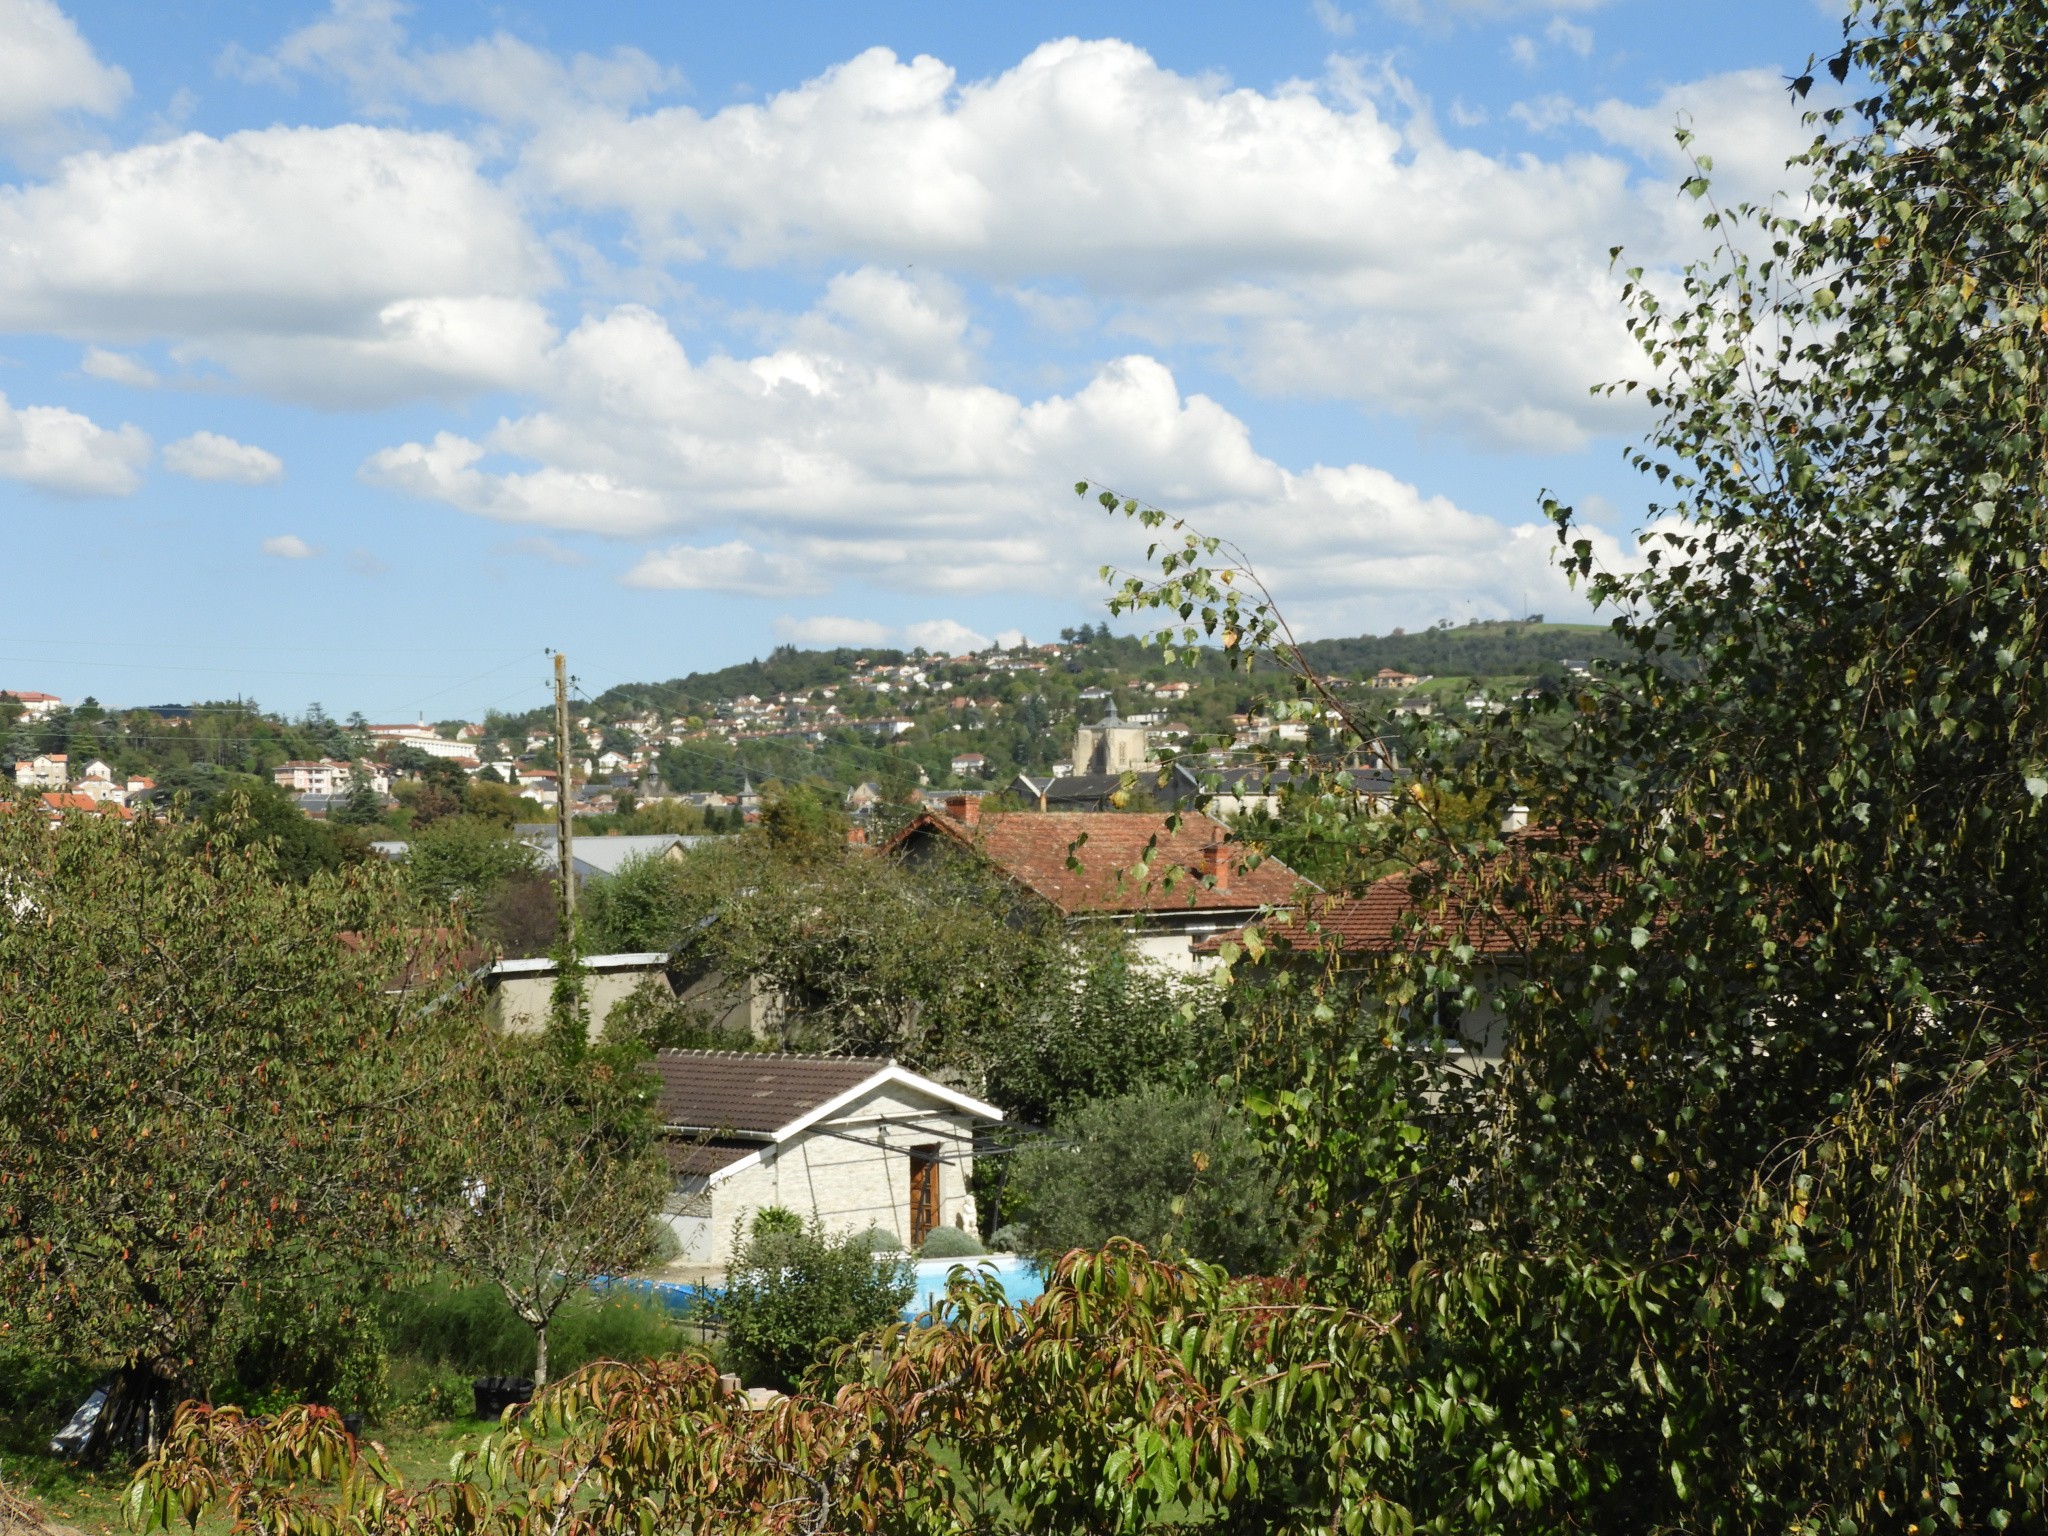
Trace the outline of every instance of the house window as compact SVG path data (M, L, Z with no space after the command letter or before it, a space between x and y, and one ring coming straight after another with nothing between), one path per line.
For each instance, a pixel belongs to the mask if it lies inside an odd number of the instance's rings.
M910 1241L913 1248L920 1247L930 1232L942 1223L940 1188L940 1148L936 1143L910 1148Z

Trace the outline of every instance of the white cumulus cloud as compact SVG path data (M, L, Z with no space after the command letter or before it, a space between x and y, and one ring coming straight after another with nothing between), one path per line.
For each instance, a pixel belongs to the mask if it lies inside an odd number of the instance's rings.
M1083 476L1142 495L1236 536L1307 624L1330 629L1583 608L1549 564L1550 529L1532 521L1506 526L1362 464L1289 470L1257 451L1243 422L1211 398L1182 392L1170 368L1142 353L1111 361L1075 389L1030 400L970 379L920 376L862 354L794 344L758 356L692 358L658 315L628 305L584 322L552 352L540 408L500 422L482 441L446 434L381 450L363 468L370 482L496 520L629 538L686 530L698 537L648 552L626 577L630 584L770 593L852 584L912 594L1030 593L1084 599L1099 593L1098 566L1141 560L1144 534L1071 494ZM914 642L944 649L938 630Z
M776 620L774 629L778 638L794 644L822 648L845 646L886 646L893 642L896 631L879 622L836 616L816 616L804 618L783 617Z
M89 376L138 388L155 388L163 381L146 363L130 355L96 346L90 346L85 349L80 365L81 371Z
M654 532L673 521L662 497L642 487L621 483L609 473L548 467L529 473L487 473L475 467L486 451L482 444L442 431L430 445L410 443L375 453L361 469L365 481L422 498L441 500L461 509L510 522L625 534Z
M902 636L911 647L949 654L955 654L983 650L992 643L988 637L951 619L914 622L902 628Z
M869 620L837 616L783 617L776 619L774 627L777 637L790 643L814 647L867 646L917 649L948 655L984 650L993 643L989 637L951 618L919 621L896 627Z
M579 53L566 62L503 32L454 49L411 50L404 21L409 7L394 0L333 0L327 14L287 35L270 53L258 55L233 45L221 59L225 71L246 81L288 84L297 74L310 73L342 82L371 116L404 116L413 102L462 106L503 122L520 123L556 116L585 104L626 106L678 83L678 76L637 49L621 46L605 57Z
M199 480L261 486L283 478L283 461L269 451L208 431L200 431L163 447L163 467L175 473Z
M185 359L216 360L268 391L327 404L368 404L412 394L452 393L523 382L553 334L535 296L555 280L552 263L510 196L479 173L474 149L449 135L343 124L332 128L268 128L216 138L195 133L122 151L74 154L47 181L0 189L0 326L106 341L170 340Z
M943 61L873 49L763 103L734 104L709 115L683 105L638 114L592 110L541 127L524 154L524 173L575 205L629 215L645 252L661 262L720 260L744 267L824 260L969 273L1029 293L1041 280L1077 284L1134 334L1211 347L1239 375L1265 391L1333 396L1470 428L1504 444L1566 449L1622 417L1586 392L1633 361L1605 252L1617 239L1664 241L1635 164L1610 155L1494 157L1446 143L1425 110L1398 116L1349 74L1260 92L1166 69L1127 42L1063 39L988 80L962 81Z
M66 496L110 496L131 494L141 485L140 469L147 463L152 447L149 437L131 424L109 430L81 414L60 407L40 406L14 407L0 394L0 476Z
M298 560L312 558L320 552L317 547L311 545L298 536L287 534L267 538L262 541L261 548L265 555L281 559Z
M742 541L736 540L704 548L680 544L647 552L622 579L625 585L642 588L684 590L707 590L759 595L789 595L822 589L816 575L788 556L763 552Z
M0 0L0 139L31 150L47 142L66 116L79 112L107 118L117 112L131 90L129 77L121 69L102 64L70 18L51 0Z

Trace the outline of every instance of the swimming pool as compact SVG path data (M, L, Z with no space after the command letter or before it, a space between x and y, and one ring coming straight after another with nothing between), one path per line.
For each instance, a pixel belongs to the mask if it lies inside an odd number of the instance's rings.
M1044 1294L1044 1279L1032 1259L1013 1254L993 1254L974 1258L922 1259L912 1261L916 1288L902 1315L906 1322L929 1310L945 1293L950 1273L957 1267L971 1267L991 1275L1002 1284L1007 1299L1014 1303L1032 1299ZM601 1278L592 1282L592 1288L601 1294L618 1289L643 1295L678 1313L689 1313L715 1302L718 1288L701 1284L683 1284L635 1278L621 1279Z
M957 1267L971 1267L989 1274L1001 1283L1008 1300L1014 1303L1036 1298L1044 1293L1044 1279L1031 1259L1013 1254L993 1254L977 1258L921 1259L914 1261L917 1290L902 1314L908 1320L928 1310L945 1294L950 1273Z

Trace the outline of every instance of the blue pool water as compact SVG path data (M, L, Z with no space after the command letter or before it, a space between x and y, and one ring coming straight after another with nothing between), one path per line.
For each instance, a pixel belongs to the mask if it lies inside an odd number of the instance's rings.
M1002 1284L1007 1299L1014 1303L1036 1298L1044 1293L1044 1279L1031 1259L1009 1254L993 1254L971 1259L922 1259L914 1261L918 1289L904 1311L905 1318L910 1319L931 1308L944 1294L951 1271L957 1267L970 1267L990 1274Z
M1004 1253L969 1259L921 1259L913 1261L917 1288L902 1314L907 1321L930 1309L944 1294L952 1269L968 1266L991 1275L1001 1283L1010 1302L1030 1300L1043 1294L1044 1280L1031 1259ZM645 1296L678 1313L690 1312L716 1300L716 1287L639 1279L603 1279L592 1282L597 1291L625 1290Z

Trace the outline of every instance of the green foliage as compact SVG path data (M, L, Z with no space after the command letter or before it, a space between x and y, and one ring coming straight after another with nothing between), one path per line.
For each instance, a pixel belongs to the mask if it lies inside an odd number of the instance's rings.
M692 851L667 887L673 916L664 930L649 924L638 933L671 932L679 964L694 972L750 981L781 999L780 1031L784 1047L894 1056L915 1070L949 1067L980 1070L999 1033L1030 1013L1070 975L1057 923L1045 911L1019 904L1010 890L972 860L951 861L917 870L839 845L795 858L759 835Z
M1410 1443L1380 1484L1419 1524L1441 1529L1786 1532L2010 1528L2037 1518L2048 1483L2041 1362L2048 1357L2048 1061L2037 915L2048 872L2048 663L2043 604L2048 99L2040 7L1999 0L1869 0L1830 71L1868 81L1862 101L1820 119L1805 213L1717 206L1705 156L1687 186L1723 247L1672 295L1629 270L1627 295L1658 423L1634 461L1662 487L1642 570L1603 572L1569 508L1550 506L1571 567L1609 611L1631 661L1495 721L1423 738L1417 771L1463 795L1535 803L1544 828L1532 837L1441 836L1413 888L1414 922L1390 952L1262 1002L1251 1098L1321 1234L1303 1258L1316 1295L1403 1307L1416 1353L1385 1389L1444 1416L1444 1434ZM1224 546L1184 532L1162 555L1163 581L1125 587L1123 600L1286 656L1285 631L1257 587L1215 568ZM1506 1054L1478 1060L1440 1026L1454 1010L1497 1012Z
M509 828L520 822L535 820L543 814L538 803L525 797L509 786L479 778L470 779L462 791L463 815Z
M1059 1120L1056 1139L1017 1154L1007 1200L1034 1251L1049 1258L1075 1248L1097 1248L1115 1236L1133 1239L1156 1251L1196 1258L1241 1274L1270 1272L1287 1257L1272 1167L1234 1110L1213 1095L1153 1087L1126 1096L1081 1104Z
M806 863L835 857L843 852L848 824L846 817L835 807L824 803L815 787L802 784L776 785L766 787L759 828L773 850L791 862Z
M917 1253L921 1259L939 1259L977 1257L987 1253L988 1249L971 1233L957 1227L939 1226L929 1232Z
M316 873L332 873L369 857L367 840L356 828L314 821L304 816L289 793L269 781L239 776L209 775L209 794L193 797L192 805L207 836L217 843L238 848L263 843L278 877L302 883Z
M729 1350L742 1374L752 1383L788 1390L835 1346L894 1322L915 1291L907 1261L875 1253L861 1234L828 1235L815 1223L790 1229L787 1211L764 1223L772 1208L757 1213L753 1228L734 1257L716 1308Z
M1230 1039L1218 1012L1218 992L1134 961L1118 940L1098 938L1076 941L1056 984L1040 989L1003 1029L989 1032L986 1086L992 1100L1026 1123L1046 1124L1081 1102L1124 1095L1148 1084L1204 1082L1229 1066Z
M1561 679L1563 660L1617 662L1634 660L1634 652L1627 642L1604 626L1511 621L1472 622L1455 627L1441 625L1412 634L1316 640L1300 646L1303 661L1320 673L1369 678L1383 668L1424 676L1450 676Z
M442 1245L451 1265L496 1288L535 1340L534 1380L544 1383L551 1369L551 1330L555 1317L594 1277L624 1275L651 1260L654 1221L670 1183L668 1165L655 1144L650 1079L636 1068L638 1056L624 1049L563 1051L555 1039L534 1042L499 1040L477 1053L476 1080L464 1101L477 1107L461 1138L460 1160L465 1178L464 1207L446 1227Z
M715 895L706 889L708 877L730 857L718 850L700 850L684 860L638 857L627 860L613 877L588 883L579 890L577 922L591 953L639 953L669 951L678 945L689 925L705 916Z
M1438 775L1436 758L1426 753L1422 761L1433 769L1430 779L1411 778L1399 785L1392 808L1384 811L1363 802L1342 783L1326 784L1310 774L1283 796L1279 817L1257 807L1232 823L1236 835L1263 855L1273 856L1332 894L1356 891L1384 875L1423 864L1449 846L1483 841L1499 826L1507 807L1482 790L1455 788Z
M88 698L75 708L58 711L40 722L18 722L7 737L17 756L65 752L78 766L93 758L103 759L119 774L152 777L161 789L198 786L207 780L244 775L268 783L271 769L288 760L358 757L366 745L315 707L298 723L262 712L253 700L220 701L165 707L169 714L142 708L112 713Z
M784 1207L766 1206L756 1211L749 1225L749 1234L755 1238L798 1235L804 1231L804 1219L796 1212Z
M388 1296L378 1313L384 1341L395 1361L411 1361L427 1367L445 1367L463 1374L466 1410L468 1378L480 1375L532 1376L535 1364L535 1336L493 1285L464 1284L451 1276ZM622 1290L599 1295L581 1289L557 1312L551 1330L551 1366L563 1375L595 1359L642 1360L672 1353L688 1343L680 1318L658 1303Z
M999 1530L1032 1536L1190 1529L1392 1535L1406 1529L1403 1512L1373 1486L1390 1448L1419 1425L1409 1403L1378 1390L1374 1368L1399 1352L1399 1331L1381 1320L1302 1301L1279 1285L1234 1283L1214 1270L1174 1268L1122 1245L1062 1262L1040 1301L1014 1307L988 1281L957 1276L935 1327L896 1324L840 1354L819 1384L832 1390L759 1408L723 1392L713 1364L686 1356L637 1365L599 1364L537 1396L531 1412L453 1461L446 1480L410 1489L374 1443L353 1442L324 1410L291 1410L267 1420L195 1405L182 1412L163 1451L130 1490L129 1514L139 1532L212 1516L275 1536L457 1536L639 1536L659 1512L658 1529L694 1536L894 1531L960 1536ZM1432 1435L1461 1422L1456 1408L1420 1427Z
M473 906L486 902L507 881L531 874L537 865L534 849L511 834L509 824L476 816L457 814L438 819L411 836L403 866L407 883L424 899L443 905L460 899Z
M0 813L0 1052L10 1064L0 1086L0 1333L33 1340L55 1360L135 1364L167 1382L196 1387L232 1368L227 1356L271 1319L307 1317L403 1270L450 1184L437 1117L454 1104L455 1067L480 1024L467 998L391 990L395 977L433 972L414 908L387 867L375 862L283 882L269 845L232 821L203 839L179 822L74 818L54 831L35 816Z

